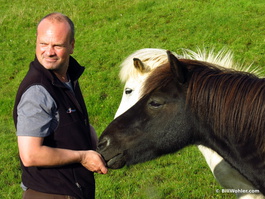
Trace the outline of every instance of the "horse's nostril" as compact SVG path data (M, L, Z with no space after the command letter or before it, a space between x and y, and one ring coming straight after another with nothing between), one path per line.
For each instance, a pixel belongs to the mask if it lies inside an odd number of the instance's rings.
M105 147L106 148L109 144L109 138L105 137L102 139L101 138L98 144L97 151L103 151Z

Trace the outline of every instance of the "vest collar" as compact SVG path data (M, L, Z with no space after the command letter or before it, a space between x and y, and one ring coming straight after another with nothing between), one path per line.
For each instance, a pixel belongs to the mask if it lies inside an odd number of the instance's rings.
M67 72L72 82L73 80L74 84L79 78L81 76L85 69L86 68L82 66L71 56L70 56L69 61L69 65L68 70ZM53 84L57 86L61 86L63 85L62 83L56 76L52 71L48 70L42 66L35 55L35 58L33 62L32 62L30 66L33 67L34 67L41 71L46 77L50 79Z

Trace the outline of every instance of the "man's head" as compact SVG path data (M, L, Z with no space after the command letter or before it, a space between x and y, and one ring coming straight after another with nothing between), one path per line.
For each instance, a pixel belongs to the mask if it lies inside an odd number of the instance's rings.
M65 74L68 68L69 60L69 56L73 53L75 40L74 39L74 25L72 21L66 16L60 13L51 13L43 18L39 23L37 27L36 53L37 58L40 63L47 69L52 70L59 74Z

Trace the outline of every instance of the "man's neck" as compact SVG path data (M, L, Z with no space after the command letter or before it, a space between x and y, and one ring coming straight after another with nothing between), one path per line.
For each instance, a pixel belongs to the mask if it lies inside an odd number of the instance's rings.
M63 74L60 74L56 72L54 72L54 73L61 82L69 82L69 79L67 73Z

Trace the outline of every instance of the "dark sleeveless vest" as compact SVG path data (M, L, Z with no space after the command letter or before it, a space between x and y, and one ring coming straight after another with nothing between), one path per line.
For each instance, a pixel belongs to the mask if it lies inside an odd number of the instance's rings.
M15 127L17 123L17 106L24 92L32 85L41 85L51 94L57 105L59 116L59 122L57 128L49 136L44 138L44 145L52 147L76 150L91 150L91 144L89 122L86 108L79 85L78 79L84 71L84 67L80 66L74 58L70 57L68 73L73 84L74 94L50 71L46 69L40 64L36 58L30 65L30 69L24 79L21 83L17 93L13 115ZM69 195L81 199L87 199L94 198L95 192L95 183L93 173L84 168L81 164L77 163L64 166L52 167L25 167L21 161L22 173L22 181L25 186L31 189L41 192L55 194Z

